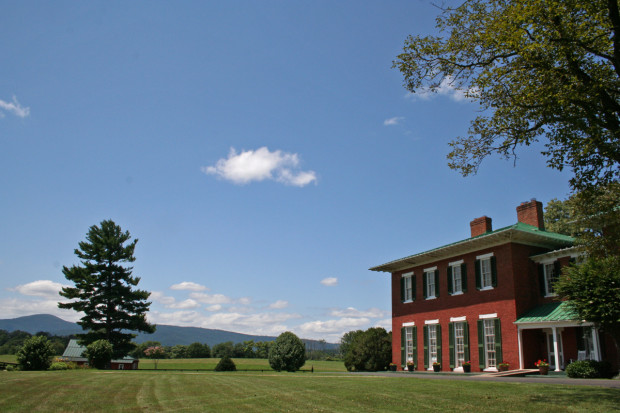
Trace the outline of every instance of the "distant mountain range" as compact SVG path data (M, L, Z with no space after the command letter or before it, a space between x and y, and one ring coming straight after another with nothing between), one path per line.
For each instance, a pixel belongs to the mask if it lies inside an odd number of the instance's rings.
M150 334L139 333L134 342L139 343L147 341L159 341L163 346L188 345L195 342L206 343L210 346L224 342L230 341L236 344L247 340L262 341L273 341L277 337L249 335L222 330L191 327L182 327L166 325L157 325L156 333ZM34 334L40 332L47 332L53 335L64 336L82 333L82 328L75 323L68 322L52 315L44 314L40 314L10 319L0 319L0 330L12 331L19 330ZM320 343L315 340L302 340L316 349L335 349L339 345L331 343Z

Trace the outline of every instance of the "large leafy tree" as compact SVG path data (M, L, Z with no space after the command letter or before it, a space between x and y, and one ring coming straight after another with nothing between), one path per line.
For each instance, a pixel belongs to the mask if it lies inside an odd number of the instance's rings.
M467 97L481 105L482 113L472 121L467 136L457 138L451 143L452 151L448 154L449 166L465 175L476 173L483 159L493 154L516 159L516 148L540 141L545 143L544 154L550 167L561 170L567 167L573 171L572 188L579 190L619 180L620 172L620 15L618 0L466 0L459 7L443 9L437 20L438 36L409 36L394 65L403 73L406 88L412 92L430 92L449 86L464 90Z
M271 368L279 372L283 370L285 371L294 372L300 369L305 364L306 356L304 343L293 332L284 332L278 336L270 348L268 360Z
M341 347L345 343L344 363L348 371L382 371L387 369L391 361L392 355L392 342L391 333L380 327L374 327L364 331L359 330L346 333L341 342Z
M112 344L114 351L113 358L126 356L135 346L131 341L136 335L129 331L138 331L150 333L155 332L155 327L146 321L146 314L151 303L147 301L150 293L143 290L135 289L141 279L132 275L132 268L121 264L135 261L134 250L138 239L129 242L131 237L128 231L125 232L111 220L103 220L99 226L91 226L84 241L79 243L79 248L74 252L81 261L81 265L63 268L63 273L68 280L74 283L76 287L63 287L60 295L72 301L57 304L60 308L69 309L85 313L78 323L87 332L79 335L82 345L88 345L103 338Z

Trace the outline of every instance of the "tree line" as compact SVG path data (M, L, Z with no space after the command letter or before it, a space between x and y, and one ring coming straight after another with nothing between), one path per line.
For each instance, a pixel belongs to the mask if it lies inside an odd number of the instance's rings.
M34 335L24 331L17 330L9 332L5 330L0 330L0 354L7 354L12 355L17 354L24 344L25 341ZM38 332L33 336L45 336L50 343L53 351L55 355L62 355L69 341L74 336L56 336L46 332Z

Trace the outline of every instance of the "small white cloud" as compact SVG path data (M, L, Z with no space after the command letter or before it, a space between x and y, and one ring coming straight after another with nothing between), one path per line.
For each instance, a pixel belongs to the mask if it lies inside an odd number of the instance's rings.
M214 166L202 167L201 170L206 174L215 175L238 184L246 184L253 181L273 180L288 185L302 187L316 180L316 173L312 171L299 171L299 155L282 152L278 150L272 152L266 146L255 150L242 151L239 155L232 147L227 159L219 159Z
M384 120L383 124L386 126L390 126L397 125L401 122L399 121L406 119L403 117L394 117Z
M377 308L372 308L368 310L364 311L358 310L352 307L350 307L346 309L336 309L331 311L331 315L335 317L346 317L350 318L352 317L375 318L379 318L387 316L386 312L381 310Z
M301 325L299 328L303 333L343 333L368 325L371 321L367 318L343 318L338 320L316 321L308 322Z
M203 291L208 289L204 286L193 282L189 282L185 281L171 286L170 287L171 290L180 290L199 291Z
M10 113L21 118L24 118L30 115L30 107L22 107L15 96L13 96L13 102L7 102L3 100L0 100L0 109ZM0 117L4 117L4 113L0 110Z
M279 300L269 305L269 308L272 309L281 309L286 308L289 306L289 302L284 300Z
M466 101L466 100L479 97L479 89L475 88L465 90L457 87L452 77L448 76L443 78L439 85L433 91L431 88L425 87L419 89L414 93L407 93L405 98L428 100L435 95L447 96L452 100L458 102Z
M221 294L215 294L199 293L190 293L190 297L195 300L201 303L210 305L215 304L225 304L233 302L232 299Z
M322 280L321 279L321 284L327 286L334 286L338 285L338 279L334 277L329 277Z
M214 304L216 305L213 305L206 307L206 310L210 312L214 312L219 311L222 309L222 305L218 304Z
M154 301L162 304L167 307L174 305L176 301L174 297L169 296L165 296L162 292L154 291L150 294L149 298Z
M55 298L59 298L59 293L62 287L69 287L49 280L38 280L25 284L16 286L16 287L9 290L16 291L23 295L32 296Z
M200 304L196 301L192 299L187 299L181 302L175 303L174 303L168 306L169 308L180 309L191 309L195 308L200 307Z

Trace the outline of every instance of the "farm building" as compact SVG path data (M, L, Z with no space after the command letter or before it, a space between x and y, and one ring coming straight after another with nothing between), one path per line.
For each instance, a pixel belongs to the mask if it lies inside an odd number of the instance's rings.
M79 365L88 365L88 359L83 355L87 348L79 344L77 340L71 338L62 356L63 359L68 361L77 363ZM137 370L138 366L139 360L128 356L122 359L112 360L111 363L110 369L115 370Z
M463 362L471 362L472 371L496 371L501 362L509 363L511 369L533 368L538 359L548 359L552 370L561 371L570 361L584 359L607 360L617 367L618 357L611 337L598 331L593 324L576 318L563 302L557 300L553 288L554 281L560 274L561 268L581 256L570 236L545 231L542 204L534 199L517 206L517 224L493 231L491 218L485 216L470 221L471 237L466 239L389 262L370 269L391 274L393 361L401 369L407 369L407 362L413 362L416 370L432 370L434 362L443 371L463 371Z

